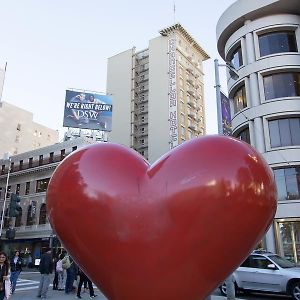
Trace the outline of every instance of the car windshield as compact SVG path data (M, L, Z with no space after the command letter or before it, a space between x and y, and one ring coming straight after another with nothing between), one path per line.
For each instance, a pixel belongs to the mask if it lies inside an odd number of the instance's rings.
M283 268L291 268L296 266L295 264L290 261L288 261L288 260L277 255L269 255L268 257L273 260L276 264Z

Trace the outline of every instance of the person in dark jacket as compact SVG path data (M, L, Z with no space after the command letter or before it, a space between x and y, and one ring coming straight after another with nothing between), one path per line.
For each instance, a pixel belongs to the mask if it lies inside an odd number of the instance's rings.
M37 297L44 299L46 298L50 282L50 275L53 271L53 261L50 248L47 248L46 251L41 257L39 268L40 274L41 272L41 277Z
M12 293L14 293L16 286L17 280L22 270L22 260L20 256L20 252L17 250L16 249L14 257L12 258L10 262L11 271L10 282L11 280Z
M7 291L5 291L5 280L9 280L9 274L10 270L8 257L7 257L6 253L5 253L1 251L0 254L0 300L3 300L6 295Z

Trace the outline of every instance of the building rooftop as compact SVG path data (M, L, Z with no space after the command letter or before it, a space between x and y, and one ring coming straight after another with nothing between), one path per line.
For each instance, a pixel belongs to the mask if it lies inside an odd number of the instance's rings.
M180 23L177 23L173 25L165 28L159 31L159 32L162 36L166 36L175 31L177 31L183 35L203 56L203 60L206 60L210 58L209 56L203 49L196 41L185 29Z

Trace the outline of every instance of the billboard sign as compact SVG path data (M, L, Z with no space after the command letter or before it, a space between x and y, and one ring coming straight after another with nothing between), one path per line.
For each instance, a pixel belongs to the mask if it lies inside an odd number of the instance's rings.
M83 91L66 90L64 114L63 126L66 127L78 128L95 130L108 131L112 131L112 100L110 96L100 94L91 92Z
M221 99L221 103L222 121L222 125L223 135L230 136L232 135L232 128L231 117L230 106L230 102L227 96L226 96L221 92L220 91Z

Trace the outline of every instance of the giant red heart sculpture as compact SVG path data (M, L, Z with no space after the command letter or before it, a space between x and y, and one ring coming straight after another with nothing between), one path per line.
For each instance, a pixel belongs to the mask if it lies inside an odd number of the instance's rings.
M272 221L276 208L276 191L272 173L262 157L250 146L242 142L231 138L216 136L209 136L192 140L181 145L171 151L151 166L137 153L120 145L110 144L96 144L77 151L70 155L58 166L51 179L47 194L47 207L51 224L66 248L74 259L110 300L199 300L205 297L230 273L236 268L260 240Z

